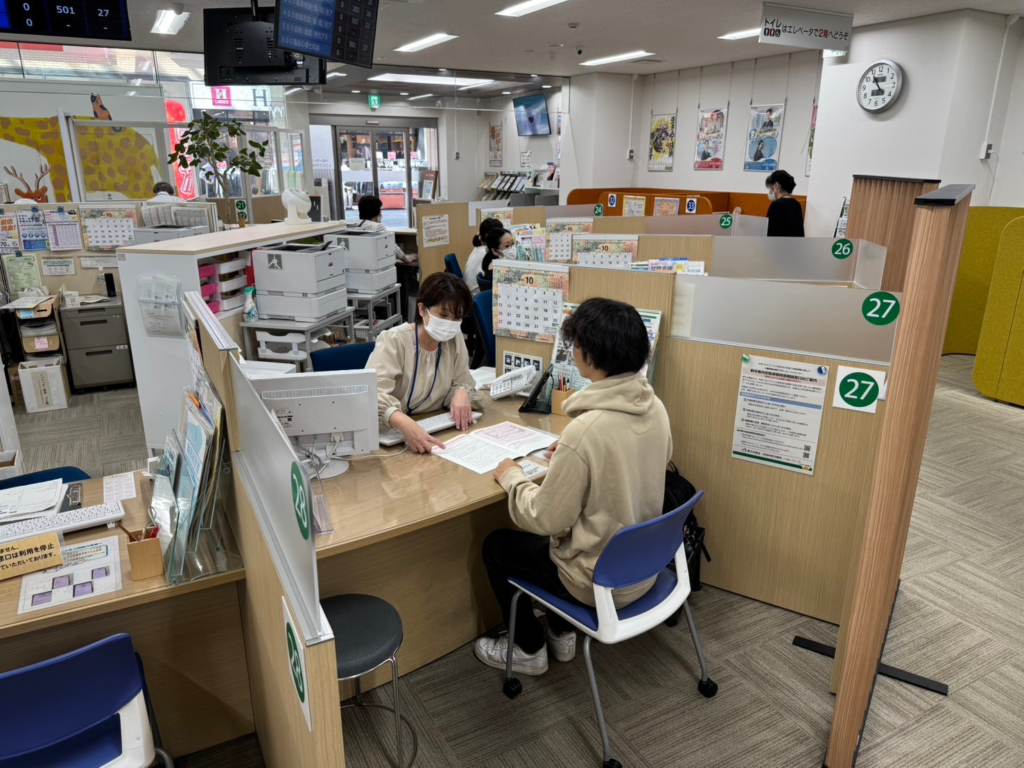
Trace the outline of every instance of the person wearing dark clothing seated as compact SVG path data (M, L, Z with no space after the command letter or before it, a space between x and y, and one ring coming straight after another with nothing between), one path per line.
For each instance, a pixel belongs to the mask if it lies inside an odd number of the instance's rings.
M796 185L795 180L789 173L783 170L777 170L768 176L766 180L767 196L772 201L767 214L768 222L767 237L804 237L803 211L800 203L791 196Z

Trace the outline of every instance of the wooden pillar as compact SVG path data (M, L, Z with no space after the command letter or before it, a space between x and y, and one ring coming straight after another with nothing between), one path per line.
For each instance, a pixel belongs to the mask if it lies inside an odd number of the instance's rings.
M903 300L890 371L886 413L876 459L871 491L847 614L837 650L838 690L826 761L827 768L853 768L875 681L901 568L936 385L943 341L965 229L972 185L951 185L916 199Z
M887 247L886 261L881 286L883 290L900 292L904 290L914 216L914 203L917 198L937 189L940 182L936 180L908 179L855 175L850 201L849 217L846 236L851 239L863 239Z

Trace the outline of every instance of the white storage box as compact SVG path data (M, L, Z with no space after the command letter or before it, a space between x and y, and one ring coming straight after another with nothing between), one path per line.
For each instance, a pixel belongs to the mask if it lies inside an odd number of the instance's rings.
M397 283L397 269L393 264L389 267L370 271L349 269L347 273L347 284L350 291L362 294L374 294Z
M347 270L357 269L367 271L372 271L394 265L395 240L394 233L384 231L371 233L347 233L327 236L326 240L344 251L345 266Z
M27 413L34 413L68 408L68 390L63 357L51 357L34 360L28 360L19 364L19 377Z
M347 289L343 286L341 289L314 296L302 296L280 293L265 292L257 288L256 299L258 314L261 319L285 319L303 322L313 322L347 308Z

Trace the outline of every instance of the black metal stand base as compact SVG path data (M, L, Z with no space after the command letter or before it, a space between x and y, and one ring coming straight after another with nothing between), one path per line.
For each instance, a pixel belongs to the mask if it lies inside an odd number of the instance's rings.
M878 663L878 674L945 696L949 693L948 685L919 675L884 664ZM835 657L836 648L797 635L793 641L793 645L831 658Z

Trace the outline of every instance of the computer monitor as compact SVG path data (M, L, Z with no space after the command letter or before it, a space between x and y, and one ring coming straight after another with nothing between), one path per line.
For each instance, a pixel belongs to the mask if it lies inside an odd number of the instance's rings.
M513 99L514 112L519 136L535 136L550 135L551 131L546 98L541 94L526 96Z
M379 448L377 397L377 373L372 370L349 370L344 371L312 372L252 379L252 384L271 413L275 416L300 457L311 459L315 471L324 479L340 475L350 467L341 457L366 454Z

